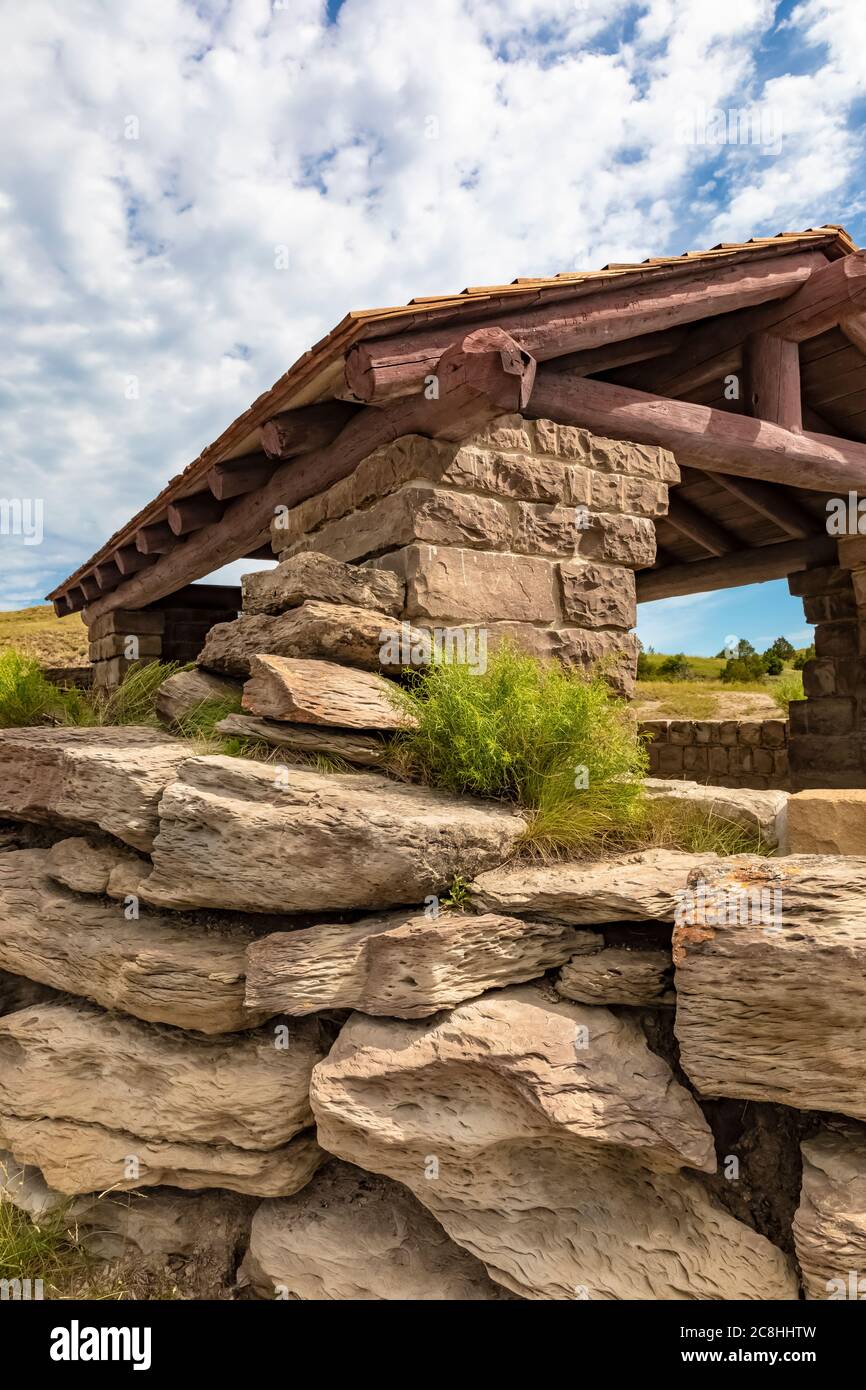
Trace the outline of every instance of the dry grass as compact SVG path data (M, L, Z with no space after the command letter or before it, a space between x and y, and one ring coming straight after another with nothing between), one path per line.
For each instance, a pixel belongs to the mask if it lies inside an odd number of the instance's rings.
M46 604L14 611L0 612L0 652L13 647L49 667L86 665L88 661L88 646L87 629L78 613L61 619L55 616L52 605Z

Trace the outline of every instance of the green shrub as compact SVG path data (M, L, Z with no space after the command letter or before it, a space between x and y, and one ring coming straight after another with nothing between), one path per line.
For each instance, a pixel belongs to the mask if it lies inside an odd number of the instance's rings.
M669 680L687 680L693 678L694 674L683 652L663 658L656 670L657 676Z
M765 670L768 675L777 676L781 674L784 668L784 664L782 658L772 652L764 653L763 661Z
M772 696L775 702L787 717L789 713L790 702L805 699L802 674L798 672L782 678L777 682L772 691Z
M807 662L815 658L815 648L813 644L807 648L799 650L794 657L792 664L795 670L802 670Z
M409 686L398 697L417 721L417 727L398 734L389 752L389 769L457 792L510 799L530 814L526 843L542 854L579 851L619 833L629 821L647 766L646 752L623 703L615 699L601 676L585 677L554 663L546 664L503 644L491 657L483 675L461 664L439 664L411 677Z
M766 670L763 657L753 651L750 653L728 659L720 677L721 681L725 683L736 683L761 682L765 680Z

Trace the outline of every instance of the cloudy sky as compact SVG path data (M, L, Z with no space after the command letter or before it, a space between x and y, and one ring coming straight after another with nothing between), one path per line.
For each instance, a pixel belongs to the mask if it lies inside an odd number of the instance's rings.
M186 464L346 311L515 277L584 268L834 221L866 241L861 180L866 86L866 7L861 0L724 0L294 0L0 0L0 292L4 322L0 378L0 497L43 499L45 539L0 534L0 609L35 603ZM717 650L728 632L771 639L778 632L805 633L800 605L770 585L740 592L646 608L640 635L657 646L700 650ZM758 110L753 144L708 144L700 139L714 108Z

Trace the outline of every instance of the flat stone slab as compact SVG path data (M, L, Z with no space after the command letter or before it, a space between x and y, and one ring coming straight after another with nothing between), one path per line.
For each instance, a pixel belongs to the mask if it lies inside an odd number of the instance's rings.
M424 1017L491 988L533 979L568 959L586 935L562 924L525 922L495 914L443 913L435 917L394 913L346 925L317 925L299 931L271 934L251 944L247 958L247 1001L249 1008L300 1015L331 1008L354 1008L366 1014L407 1018Z
M149 851L157 830L157 803L166 784L173 779L182 762L189 756L189 745L156 729L128 727L38 728L0 729L0 816L88 830L96 826L138 849Z
M328 661L301 660L269 655L259 655L251 657L250 678L243 689L243 710L253 715L281 721L346 729L375 730L390 732L406 727L413 721L398 704L394 685L379 674L351 669Z
M265 1195L284 1195L306 1182L321 1160L313 1139L300 1133L311 1124L308 1091L312 1066L327 1052L327 1043L313 1019L286 1024L285 1046L277 1047L272 1029L216 1040L104 1013L91 1006L60 1001L31 1007L0 1018L0 1146L10 1150L19 1162L39 1166L50 1186L67 1193L170 1184L179 1187L219 1187Z
M352 1166L332 1161L294 1198L263 1201L256 1210L242 1273L263 1297L286 1297L308 1301L471 1301L508 1299L509 1295L489 1278L483 1264L449 1239L440 1225L404 1186Z
M239 911L298 912L345 908L383 908L422 903L429 895L444 895L457 874L476 874L504 861L527 826L522 817L502 804L460 797L366 773L331 775L248 760L218 756L189 759L160 802L160 831L153 853L154 873L140 885L142 900L166 907L216 907Z
M793 1222L794 1239L807 1299L842 1301L863 1299L866 1294L866 1133L861 1129L838 1122L801 1143L803 1173L800 1203Z
M649 1050L635 1015L563 1001L546 986L525 985L494 992L423 1022L350 1017L329 1055L314 1071L311 1095L321 1145L343 1159L408 1186L455 1241L484 1263L493 1280L530 1299L797 1298L797 1282L786 1255L713 1202L700 1181L679 1171L684 1164L710 1173L716 1164L712 1135L696 1103L661 1058Z
M298 554L270 569L242 576L243 612L253 614L278 614L312 600L366 609L393 616L401 614L404 600L404 586L397 576L386 571L344 563L325 554L311 551Z
M54 988L87 998L109 1009L115 1008L148 1022L164 1023L209 1034L227 1033L252 1028L268 1017L268 1011L253 1012L244 1007L244 979L250 934L239 927L208 928L144 909L138 917L129 918L120 904L78 895L61 886L49 876L53 851L23 850L0 856L0 968Z
M216 724L216 732L226 737L238 737L265 742L272 747L281 748L296 754L322 755L364 767L379 767L383 763L387 749L387 742L380 737L360 731L348 731L320 726L310 726L286 723L244 714L233 714Z
M422 635L388 615L377 611L345 605L310 601L279 615L245 614L230 623L216 624L209 632L198 660L199 666L244 678L249 672L252 657L263 653L299 659L329 660L344 665L374 671L387 669L390 649L405 633L406 641L421 641Z
M693 873L673 936L677 999L676 1028L683 1068L701 1094L776 1102L803 1110L831 1111L866 1119L866 858L800 855L774 859L739 855Z
M577 954L563 966L555 982L557 993L579 1002L626 1006L646 1006L671 1005L676 1002L673 987L673 965L670 951L631 949L620 947L603 947L594 952Z
M739 825L759 835L764 845L770 849L785 847L787 812L790 793L778 790L756 790L741 788L716 787L683 780L647 778L644 783L645 794L651 801L673 803L687 802L697 811Z
M678 851L656 849L614 856L606 861L515 865L479 874L469 886L469 898L477 910L501 912L510 915L546 918L579 926L642 920L674 920L680 895L685 889L690 871L699 864L716 862L717 855L696 855Z
M866 788L822 789L802 791L791 796L788 805L788 829L787 852L791 854L820 854L866 856Z

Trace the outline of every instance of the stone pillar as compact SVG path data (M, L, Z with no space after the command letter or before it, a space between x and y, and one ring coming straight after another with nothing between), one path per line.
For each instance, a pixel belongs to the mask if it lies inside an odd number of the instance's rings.
M342 561L368 563L396 571L406 582L405 620L429 630L472 625L485 629L491 646L505 636L535 653L585 667L601 659L609 666L613 683L622 693L631 694L636 663L634 570L651 565L655 557L655 517L667 513L668 485L680 477L672 455L663 449L597 438L586 430L512 416L502 417L486 430L459 445L409 435L365 459L351 476L275 518L271 543L282 560L304 550L320 551Z
M863 734L866 730L866 663L862 636L866 613L860 615L851 574L841 561L844 542L840 542L840 564L805 570L788 578L790 593L803 599L806 620L815 624L815 658L807 663L803 672L805 700L790 704L789 757L793 789L866 786Z
M240 588L234 586L190 585L146 608L135 610L118 609L95 619L89 630L89 655L94 668L93 690L109 691L119 686L133 663L160 660L184 664L194 661L203 646L207 633L214 624L235 619L240 607Z

